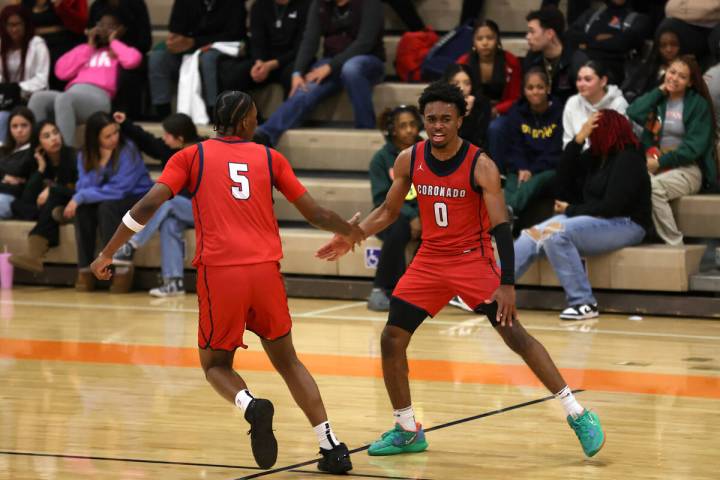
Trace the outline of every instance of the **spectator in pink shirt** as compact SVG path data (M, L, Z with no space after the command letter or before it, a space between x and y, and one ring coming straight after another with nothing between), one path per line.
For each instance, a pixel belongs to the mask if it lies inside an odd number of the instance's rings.
M119 40L125 29L115 12L109 9L101 17L95 27L88 31L88 43L76 47L59 58L55 66L55 73L58 78L68 82L65 92L53 91L43 91L35 93L30 99L28 106L39 120L47 119L53 115L60 131L68 144L75 145L75 130L77 125L84 123L89 116L98 111L111 112L111 99L115 96L120 66L128 71L141 65L142 55L137 49L128 46Z

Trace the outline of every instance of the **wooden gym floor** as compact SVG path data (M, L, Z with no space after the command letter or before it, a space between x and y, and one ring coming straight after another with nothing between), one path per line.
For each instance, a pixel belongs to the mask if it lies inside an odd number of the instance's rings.
M449 307L419 329L410 348L412 387L416 412L428 431L429 449L426 453L385 458L369 457L363 449L354 454L352 477L376 479L717 479L720 468L720 330L719 321L648 317L635 322L624 316L602 316L599 321L561 323L554 312L522 311L524 325L544 343L577 393L580 403L599 412L607 434L607 445L595 458L586 460L559 407L483 319ZM163 479L320 478L313 462L317 457L316 437L277 374L273 372L253 334L245 336L250 348L236 354L236 365L255 395L272 399L276 407L276 427L280 448L278 463L271 471L260 471L252 461L246 424L235 407L225 403L206 383L196 358L196 298L153 299L142 292L128 295L81 294L69 289L19 287L0 297L0 479ZM353 449L361 449L392 425L379 363L379 337L385 321L384 315L367 311L361 302L290 299L295 343L299 354L317 380L337 435Z

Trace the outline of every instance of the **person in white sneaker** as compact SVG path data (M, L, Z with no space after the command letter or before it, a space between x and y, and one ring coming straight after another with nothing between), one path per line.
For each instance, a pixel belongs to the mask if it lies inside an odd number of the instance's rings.
M647 174L644 154L628 120L615 110L604 109L592 114L564 151L558 167L558 184L562 190L555 204L555 216L522 232L514 244L516 257L515 276L519 279L535 260L544 255L548 259L565 291L568 306L559 317L564 320L579 320L598 317L599 310L581 257L602 254L641 242L652 225L651 210L650 181ZM583 146L590 138L590 148L583 152Z

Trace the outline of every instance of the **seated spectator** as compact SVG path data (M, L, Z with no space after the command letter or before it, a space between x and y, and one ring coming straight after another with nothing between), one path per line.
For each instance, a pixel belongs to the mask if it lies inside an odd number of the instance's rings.
M539 10L531 12L526 16L528 28L526 38L528 42L529 50L523 63L523 71L527 71L534 66L544 68L551 83L551 95L564 105L568 98L576 93L576 77L579 66L587 62L587 55L581 51L573 51L562 42L565 28L565 22L563 14L556 7L546 7Z
M650 183L645 167L644 155L627 119L613 110L603 110L592 114L564 151L558 169L559 185L569 184L571 190L577 178L582 180L582 194L578 197L564 196L555 202L555 216L529 229L524 230L515 242L515 276L519 279L538 257L546 256L564 289L568 304L559 317L564 320L579 320L597 317L600 312L580 256L597 255L640 243L650 227ZM589 137L590 149L582 150Z
M425 29L426 27L424 22L418 13L413 0L382 0L391 7L406 26L409 31L419 31Z
M222 54L218 50L209 48L214 42L245 41L247 36L245 2L234 0L174 0L169 22L169 34L166 41L151 51L149 55L149 79L152 103L160 119L165 118L171 113L172 92L182 63L182 55L201 49L199 62L203 88L203 99L210 114L218 93L218 60Z
M78 259L78 276L75 286L78 291L92 291L95 286L95 278L89 267L95 257L96 237L99 228L101 245L107 243L115 231L123 216L153 185L148 172L136 145L121 135L119 126L107 112L96 112L87 119L84 146L77 159L79 177L76 187L76 192L64 209L63 216L65 220L74 219ZM127 272L121 273L117 269L110 289L114 292L125 292L131 286L126 282Z
M709 53L717 54L720 41L720 3L715 0L695 0L691 2L687 0L668 0L665 7L666 17L659 26L658 30L669 28L677 32L687 48L689 54L694 55L701 63L715 64L720 58L709 58Z
M625 98L629 102L659 86L663 83L666 70L672 62L680 56L687 53L679 34L667 26L656 32L654 44L650 56L630 70L621 88Z
M88 32L88 43L78 46L60 58L54 68L59 79L70 81L65 91L46 91L36 92L30 99L29 106L38 120L43 120L53 115L66 143L70 145L75 145L75 130L77 125L85 122L89 116L98 111L109 112L111 107L111 101L117 91L118 68L132 69L138 67L142 60L142 55L137 49L127 46L117 38L122 35L124 28L119 19L108 12L95 27Z
M446 70L443 78L446 82L457 86L463 93L466 100L467 108L467 112L463 120L459 133L460 137L480 147L485 148L488 142L488 126L490 122L491 114L491 106L490 101L481 94L473 94L471 77L470 76L470 69L467 65L459 64L450 64Z
M687 55L679 58L670 65L662 85L637 99L628 107L627 113L634 122L644 126L641 139L646 152L647 170L652 176L652 216L656 232L663 241L671 245L683 245L683 236L676 224L670 204L673 199L699 192L703 188L709 191L717 191L718 186L715 148L716 128L712 102L698 65L694 57Z
M513 106L508 114L508 128L509 138L502 140L509 143L507 162L508 166L504 188L505 201L518 218L533 201L544 194L556 175L555 169L562 153L562 106L549 96L550 89L549 80L544 70L538 67L534 67L524 75L524 97Z
M21 194L35 167L35 163L30 148L30 140L35 119L33 114L27 107L16 107L9 115L6 134L7 141L0 149L0 219L7 219L12 217L11 205Z
M713 103L716 119L716 127L720 130L720 63L707 70L704 75L704 79L707 86L710 97ZM720 136L720 131L718 131L718 136Z
M470 68L473 90L476 97L483 96L489 99L492 107L492 117L487 134L487 149L502 171L504 167L504 162L507 142L502 141L506 135L507 118L495 118L505 114L516 100L520 97L522 77L520 62L514 55L502 49L499 27L493 20L476 20L474 24L473 44L471 52L460 58L457 63L467 63Z
M27 239L27 252L22 255L12 255L10 261L15 267L34 272L42 272L44 268L44 259L50 247L59 246L59 224L57 220L72 197L77 179L77 155L74 149L65 145L59 130L55 124L49 121L42 121L34 129L30 150L34 155L37 168L26 184L21 196L11 205L18 219L37 220Z
M141 232L137 233L117 251L113 258L115 264L131 264L136 250L144 246L156 232L160 231L162 286L150 290L149 295L156 297L165 297L185 294L184 281L184 261L185 257L184 240L185 230L194 227L193 211L189 192L185 190L162 205ZM140 151L151 157L162 161L163 168L171 156L187 146L204 140L198 135L196 127L189 116L179 113L172 114L162 121L163 137L159 139L127 119L124 113L116 112L113 117L121 126L122 133L139 147ZM129 276L125 281L131 283Z
M231 90L248 91L256 87L270 83L279 83L283 86L285 97L289 93L295 59L299 49L306 23L310 0L258 0L253 4L250 14L250 27L251 37L249 58L224 57L220 62L220 91Z
M48 85L48 77L50 66L50 59L47 47L41 37L34 35L29 13L20 5L7 5L0 13L0 98L0 146L5 140L9 111L19 103L27 100L34 92L46 89Z
M21 4L31 12L31 22L35 30L35 34L43 38L48 48L50 56L50 65L54 66L60 57L75 47L85 42L85 31L88 19L88 5L87 0L22 0ZM51 67L50 72L49 87L54 90L64 90L66 82L58 78ZM65 141L73 141L66 137Z
M368 129L376 127L372 98L373 86L381 82L384 77L385 65L385 55L383 41L383 22L382 7L379 0L312 0L309 12L307 25L295 63L290 96L256 131L256 140L267 145L275 145L286 130L298 126L322 100L346 88L353 108L355 129ZM318 49L321 37L323 37L323 49L321 61L311 62Z
M389 297L406 268L405 250L410 240L419 240L421 231L416 193L413 187L406 197L405 202L396 221L377 235L383 242L371 293L367 305L368 309L375 311L389 311ZM378 123L387 143L374 154L370 164L369 172L374 209L383 203L392 183L394 162L399 153L415 144L419 139L419 134L422 129L422 118L416 107L403 105L392 109L387 109L381 114Z
M125 29L121 39L125 44L138 50L143 56L143 61L139 67L132 69L126 69L121 66L119 72L117 92L113 102L113 109L125 112L132 118L138 118L142 115L144 94L148 75L145 55L150 49L152 45L152 35L149 14L145 0L95 0L90 7L88 26L91 29L97 25L103 15L109 11L115 11Z
M638 52L643 48L645 40L651 36L652 28L647 17L634 11L628 0L605 0L605 5L598 8L591 8L584 12L568 29L566 33L566 42L571 48L584 50L590 59L602 64L608 69L609 77L613 83L620 85L623 81L625 76L625 66L630 57Z
M602 109L611 109L625 115L627 104L618 86L609 84L608 72L604 66L594 61L588 61L580 69L577 76L576 85L579 93L567 100L563 114L563 149L567 146L576 136L591 114Z

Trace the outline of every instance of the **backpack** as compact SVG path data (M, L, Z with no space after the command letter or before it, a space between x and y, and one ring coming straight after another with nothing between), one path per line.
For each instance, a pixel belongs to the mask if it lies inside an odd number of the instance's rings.
M472 45L473 34L472 21L463 24L443 36L430 50L422 63L421 70L421 75L424 80L430 81L440 79L448 66L456 62L458 58L465 54Z
M423 30L414 32L407 32L403 34L398 44L396 52L395 67L397 73L402 81L411 82L417 82L421 81L421 66L426 56L434 44L438 41L439 37L430 27Z

